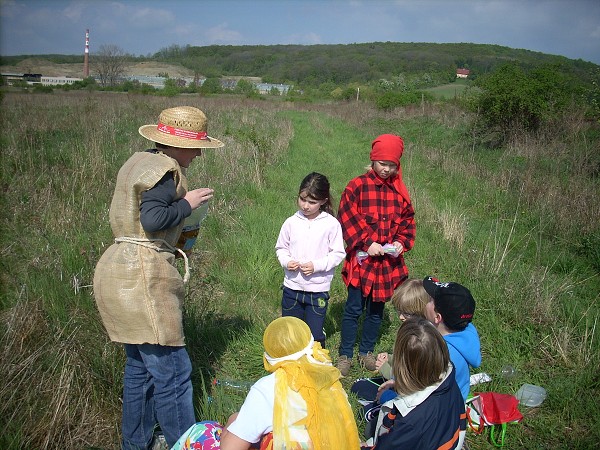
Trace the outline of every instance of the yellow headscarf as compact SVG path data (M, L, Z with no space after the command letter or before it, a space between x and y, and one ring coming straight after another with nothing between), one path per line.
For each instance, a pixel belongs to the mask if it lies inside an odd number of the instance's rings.
M340 373L338 369L332 366L328 351L321 348L320 343L314 341L308 325L301 320L293 317L282 317L273 321L265 330L263 340L265 351L263 360L265 369L270 372L275 372L275 399L273 423L273 450L287 450L307 448L305 443L296 442L290 437L288 420L290 404L288 396L288 388L300 394L307 406L307 417L294 425L305 426L312 443L312 450L346 450L359 449L360 445L359 437L353 413L345 392L339 381Z

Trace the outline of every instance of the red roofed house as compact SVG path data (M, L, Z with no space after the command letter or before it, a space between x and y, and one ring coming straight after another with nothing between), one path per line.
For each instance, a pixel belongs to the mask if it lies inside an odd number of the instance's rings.
M469 76L470 72L470 70L469 69L459 68L456 71L456 77L459 78L466 78Z

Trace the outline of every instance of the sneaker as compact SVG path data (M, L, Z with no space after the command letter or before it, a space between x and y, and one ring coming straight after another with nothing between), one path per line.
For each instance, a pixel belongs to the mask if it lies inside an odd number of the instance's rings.
M372 352L368 352L367 354L359 355L359 361L362 367L367 370L372 372L376 372L377 371L376 364L376 359Z
M152 446L152 450L168 450L169 446L166 441L164 435L160 434L155 434Z
M340 371L342 376L343 377L347 376L350 370L350 368L352 364L352 359L344 355L340 355L336 366Z

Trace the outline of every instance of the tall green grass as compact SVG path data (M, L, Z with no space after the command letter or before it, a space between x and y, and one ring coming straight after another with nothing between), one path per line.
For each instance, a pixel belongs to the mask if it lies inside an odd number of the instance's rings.
M426 89L425 91L433 95L437 98L446 99L453 99L461 96L467 89L472 88L473 90L472 82L468 80L458 79L454 81L454 82L431 88Z
M116 173L127 157L150 146L136 131L141 124L154 123L161 109L185 103L200 107L209 116L209 133L225 141L226 147L197 158L189 171L190 187L211 186L216 192L191 261L192 278L187 288L185 323L186 339L194 367L195 399L198 419L224 420L242 404L244 392L211 385L214 378L254 380L265 374L262 364L262 331L279 314L282 274L273 247L282 222L295 211L298 185L307 172L320 171L330 178L335 204L349 179L365 171L371 140L380 133L396 132L405 138L404 176L415 206L418 228L416 246L406 257L412 276L434 275L468 285L477 300L475 322L482 339L483 370L494 380L480 389L513 393L525 382L545 386L549 398L538 408L522 408L524 423L509 427L507 448L591 448L598 443L600 345L597 330L600 290L600 206L598 130L574 116L536 136L515 136L503 150L482 149L469 131L470 117L453 105L423 105L418 109L381 113L362 103L301 106L271 102L184 96L166 99L104 93L68 93L57 95L6 94L2 99L2 152L0 338L2 357L0 368L0 448L118 449L123 360L122 347L107 340L94 304L91 283L95 262L112 241L107 215ZM331 288L332 297L326 323L327 346L335 358L345 291L338 273ZM389 306L376 351L391 351L399 321ZM467 435L471 449L491 448L484 436ZM517 376L503 379L500 369L508 363L516 368ZM344 385L365 373L355 366Z

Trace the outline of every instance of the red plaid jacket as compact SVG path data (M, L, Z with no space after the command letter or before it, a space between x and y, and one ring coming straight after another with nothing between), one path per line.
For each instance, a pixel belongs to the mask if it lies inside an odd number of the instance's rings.
M342 193L338 214L346 244L346 256L342 271L342 276L346 286L360 287L364 297L372 294L372 301L389 301L395 288L408 277L408 271L402 255L395 257L388 255L367 258L360 266L356 260L356 251L366 251L374 241L382 245L399 241L407 252L413 247L416 233L416 227L414 219L414 210L409 199L404 199L395 183L397 175L391 179L381 180L372 169L368 172L351 180Z

